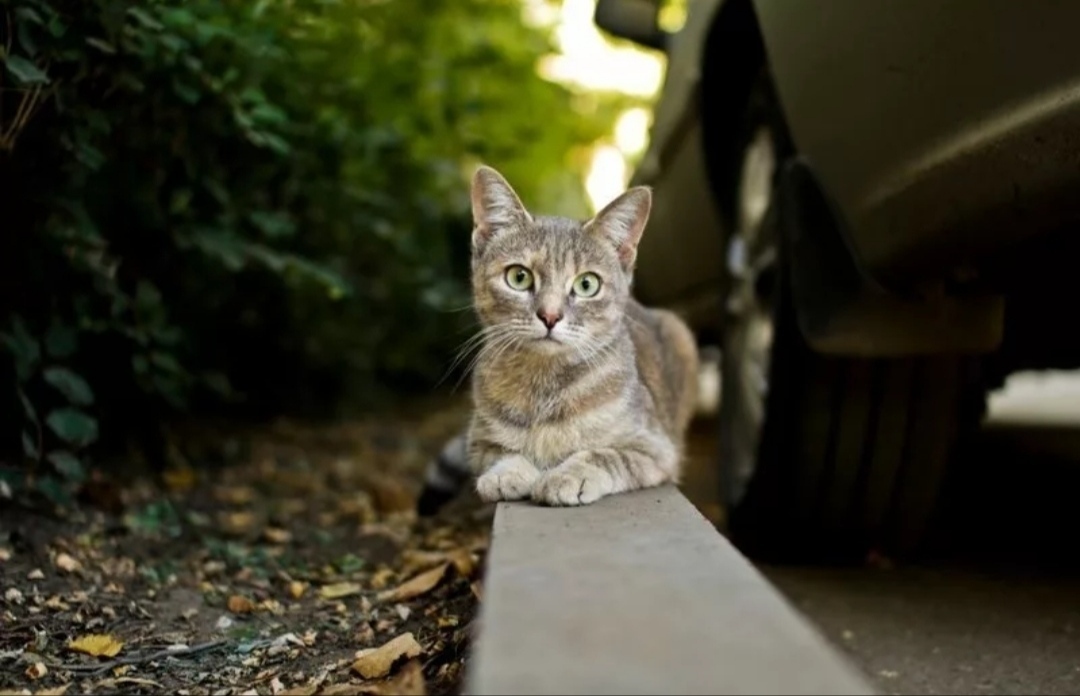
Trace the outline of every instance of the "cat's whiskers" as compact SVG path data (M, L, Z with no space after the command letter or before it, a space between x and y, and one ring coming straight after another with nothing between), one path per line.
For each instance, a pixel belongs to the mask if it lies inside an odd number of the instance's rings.
M484 327L462 343L450 365L435 386L440 386L459 364L475 351L476 353L470 365L470 369L462 374L467 374L475 364L476 360L482 352L485 342L514 331L514 327L508 323L503 323Z

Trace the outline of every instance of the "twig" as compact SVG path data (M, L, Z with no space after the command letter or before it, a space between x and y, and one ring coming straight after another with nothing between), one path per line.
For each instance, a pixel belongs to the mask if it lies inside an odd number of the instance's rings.
M121 658L99 665L58 665L58 669L75 672L87 672L89 677L103 674L118 666L143 664L164 658L189 656L214 650L226 645L228 641L218 640L186 648L161 650L147 655Z

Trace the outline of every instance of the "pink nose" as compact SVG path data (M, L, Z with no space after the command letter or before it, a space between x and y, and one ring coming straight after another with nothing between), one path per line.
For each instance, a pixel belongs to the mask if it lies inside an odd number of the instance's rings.
M549 330L553 328L562 318L562 314L558 312L554 312L546 310L538 310L537 313L538 318L542 321Z

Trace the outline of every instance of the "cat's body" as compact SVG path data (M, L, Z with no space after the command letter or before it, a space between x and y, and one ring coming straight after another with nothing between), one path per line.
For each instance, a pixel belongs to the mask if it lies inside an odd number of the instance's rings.
M473 290L475 307L483 326L472 386L474 409L468 432L452 439L429 471L426 502L451 494L463 482L466 465L476 477L476 490L484 501L531 499L549 505L583 505L608 495L678 480L683 442L696 402L698 356L694 337L682 320L670 312L645 308L629 295L637 244L647 219L651 198L646 188L630 189L586 224L564 218L531 216L502 177L489 168L480 168L474 180Z

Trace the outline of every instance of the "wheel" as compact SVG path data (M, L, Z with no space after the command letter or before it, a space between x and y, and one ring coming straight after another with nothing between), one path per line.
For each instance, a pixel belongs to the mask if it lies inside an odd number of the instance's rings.
M932 518L950 459L964 436L977 425L985 398L974 357L952 356L898 359L843 358L816 354L805 342L798 327L787 277L788 263L778 231L776 197L779 167L792 151L767 81L759 82L747 110L729 197L731 231L725 270L726 303L722 347L720 424L721 482L729 537L748 555L773 562L855 560L873 549L894 556L916 550Z

